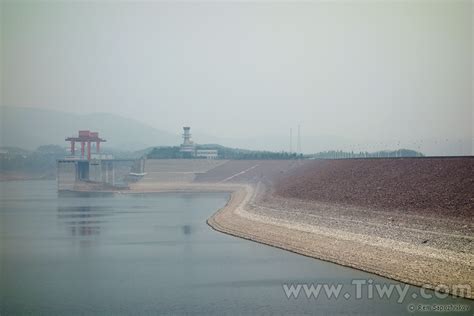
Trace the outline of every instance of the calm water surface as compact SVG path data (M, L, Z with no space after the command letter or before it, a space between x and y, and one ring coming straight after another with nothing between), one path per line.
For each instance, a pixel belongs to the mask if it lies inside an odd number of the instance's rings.
M17 314L158 314L260 314L264 313L321 314L399 315L408 313L409 304L463 304L472 307L471 301L453 298L430 300L410 297L420 290L412 286L403 303L397 303L399 295L392 295L390 299L368 298L367 288L363 288L363 299L355 299L355 286L350 284L355 278L382 284L399 284L392 281L369 274L215 232L206 225L205 220L214 212L226 204L228 194L148 194L82 197L57 197L55 181L19 181L0 183L0 315ZM328 299L322 295L308 299L302 294L298 299L286 297L283 285L292 283L314 283L343 284L342 293L351 293L351 298Z

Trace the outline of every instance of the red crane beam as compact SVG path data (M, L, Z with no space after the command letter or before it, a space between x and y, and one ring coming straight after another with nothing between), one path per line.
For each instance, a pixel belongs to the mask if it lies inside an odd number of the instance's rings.
M99 137L99 132L91 132L88 130L82 130L78 132L78 137L68 137L64 140L71 142L70 152L73 157L75 154L75 143L77 142L81 143L81 158L84 159L85 153L85 145L87 142L87 159L90 160L91 158L91 142L94 142L96 145L96 153L100 153L100 142L106 142L106 140Z

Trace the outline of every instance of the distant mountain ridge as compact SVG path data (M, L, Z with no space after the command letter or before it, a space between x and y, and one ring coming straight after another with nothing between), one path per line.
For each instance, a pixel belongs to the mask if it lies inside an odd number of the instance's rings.
M53 144L66 146L65 138L76 134L78 130L87 129L99 132L101 137L106 139L105 147L118 148L125 150L137 150L152 146L162 145L166 146L179 144L181 136L154 128L138 121L113 114L103 113L79 114L50 110L21 107L13 107L1 106L0 111L1 130L0 137L0 147L19 147L32 150L43 144Z

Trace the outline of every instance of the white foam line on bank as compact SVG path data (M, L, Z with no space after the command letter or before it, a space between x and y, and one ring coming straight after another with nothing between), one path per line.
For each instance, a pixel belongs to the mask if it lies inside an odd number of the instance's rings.
M436 235L440 235L457 238L465 239L474 240L474 236L447 233L443 232L439 232L431 230L425 229L420 229L408 227L404 227L399 225L387 224L377 223L373 223L366 221L345 218L343 217L334 217L325 215L323 216L315 214L300 212L296 209L293 211L289 211L262 206L254 204L250 204L251 207L265 209L277 213L285 213L293 215L297 213L304 216L315 218L319 218L323 219L336 221L349 222L371 226L378 227L384 227L410 231L421 233L428 233Z

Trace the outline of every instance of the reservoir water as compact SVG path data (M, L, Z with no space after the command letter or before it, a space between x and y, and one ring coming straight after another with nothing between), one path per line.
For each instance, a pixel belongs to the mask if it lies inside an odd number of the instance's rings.
M370 297L368 285L405 286L396 282L367 273L299 255L213 231L206 223L207 218L226 203L229 194L166 193L160 194L127 194L103 196L76 196L58 197L55 181L18 181L0 183L0 315L21 314L67 315L82 314L218 314L325 314L396 315L407 314L421 306L467 306L472 311L472 301L450 297L444 299L435 297L430 299L421 297L419 288L411 287L402 301L394 288L391 296L380 298L375 287ZM288 298L286 292L291 284L296 286L342 285L340 296L329 298L321 291L318 297L307 298L303 289L298 298ZM362 297L358 299L355 283L361 284ZM465 313L451 311L447 314L461 315ZM423 316L431 313L419 312Z

